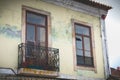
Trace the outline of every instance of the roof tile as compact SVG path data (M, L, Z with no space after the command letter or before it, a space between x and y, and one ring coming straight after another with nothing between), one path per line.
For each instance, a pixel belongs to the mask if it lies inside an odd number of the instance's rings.
M112 7L105 4L103 4L94 0L73 0L79 2L80 2L93 7L99 8L104 10L108 10L112 8Z

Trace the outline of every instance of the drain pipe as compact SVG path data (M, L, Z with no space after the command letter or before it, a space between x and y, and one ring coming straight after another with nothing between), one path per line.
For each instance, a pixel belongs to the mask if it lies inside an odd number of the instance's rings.
M108 54L108 52L107 48L108 50L107 43L107 39L105 38L107 38L106 34L105 21L106 15L101 15L100 20L101 25L101 29L102 43L103 54L104 60L104 66L105 76L106 80L109 76L110 75L110 71L109 60Z

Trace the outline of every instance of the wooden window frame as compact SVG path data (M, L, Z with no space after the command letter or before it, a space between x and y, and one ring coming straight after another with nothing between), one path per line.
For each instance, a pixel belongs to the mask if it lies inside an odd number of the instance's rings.
M78 33L75 32L75 36L81 36L83 40L82 41L82 49L81 50L83 51L83 55L84 63L83 65L81 64L77 64L77 66L86 66L88 67L88 65L85 64L85 51L89 51L87 50L85 50L84 39L85 37L90 39L90 54L92 59L93 57L92 51L92 47L91 34L91 28L92 27L88 26L78 23L75 22L74 24L74 29L76 26L75 25L79 25L85 28L88 28L89 30L89 35L82 34ZM94 63L91 65L89 65L89 67L94 67ZM93 60L91 61L95 62ZM76 40L75 41L76 43ZM76 56L77 56L77 55L76 54Z
M26 33L25 34L27 35L27 24L29 25L33 25L35 29L35 39L34 37L35 41L36 42L38 38L37 37L37 28L39 27L40 28L44 28L46 33L45 36L45 45L47 48L48 44L48 35L47 31L48 33L47 20L47 15L45 15L38 13L32 11L26 10ZM38 24L27 22L27 13L33 13L34 15L43 16L45 17L45 25ZM25 41L26 40L27 43L27 36L26 37ZM35 44L36 46L36 43Z
M47 19L45 20L47 20L45 26L46 24L47 29L46 33L47 37L46 35L47 43L47 47L51 47L52 45L51 41L52 43L51 36L51 16L49 15L52 15L48 12L43 10L37 9L23 5L22 8L22 41L21 39L22 43L25 43L26 41L26 32L27 28L26 30L26 25L27 21L26 18L27 14L26 16L28 10L28 12L32 12L36 14L46 16ZM42 24L41 27L43 26Z
M95 52L94 39L94 31L92 25L86 22L80 21L75 19L71 19L72 27L72 33L73 47L73 51L74 65L74 70L80 70L78 69L83 70L88 70L92 71L97 72L97 71L96 67L97 69L96 62ZM91 30L90 29L91 39L91 49L93 60L93 62L94 66L87 66L79 65L78 67L77 62L77 58L76 54L77 56L76 51L76 42L75 38L76 34L75 29L75 24L79 24L85 26L89 26Z

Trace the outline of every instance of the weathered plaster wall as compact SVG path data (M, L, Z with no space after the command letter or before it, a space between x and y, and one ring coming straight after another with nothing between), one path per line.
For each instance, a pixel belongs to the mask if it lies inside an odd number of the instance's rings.
M103 60L102 49L101 40L100 27L99 18L86 14L75 11L65 8L55 5L44 2L40 0L1 0L0 3L0 49L0 67L6 67L17 68L17 57L18 51L17 47L20 42L21 44L21 38L22 16L22 5L28 6L33 8L43 10L51 13L51 20L52 38L52 47L59 48L60 53L60 72L66 74L83 76L90 77L100 78L104 78L104 73ZM71 19L76 19L80 21L86 22L93 25L94 37L94 43L96 59L97 67L97 72L84 70L74 70L73 50L72 43L72 26Z
M1 0L0 3L0 67L8 67L17 68L17 57L18 51L17 47L20 42L21 28L21 8L19 5L19 9L17 5L19 4L16 4L12 1L13 2L9 1Z

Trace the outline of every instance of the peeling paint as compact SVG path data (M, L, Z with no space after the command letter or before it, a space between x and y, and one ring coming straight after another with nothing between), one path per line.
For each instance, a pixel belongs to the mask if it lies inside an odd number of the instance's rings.
M0 35L5 35L5 37L14 38L20 38L21 34L21 31L17 29L17 26L12 26L8 24L2 25L0 23Z
M53 26L52 31L52 38L55 42L56 41L59 39L66 39L66 41L72 42L72 37L71 33L72 35L71 28L70 24L67 24L67 26L62 22L57 22L54 24L59 24L59 26L55 26L57 27ZM59 28L60 27L62 28Z

